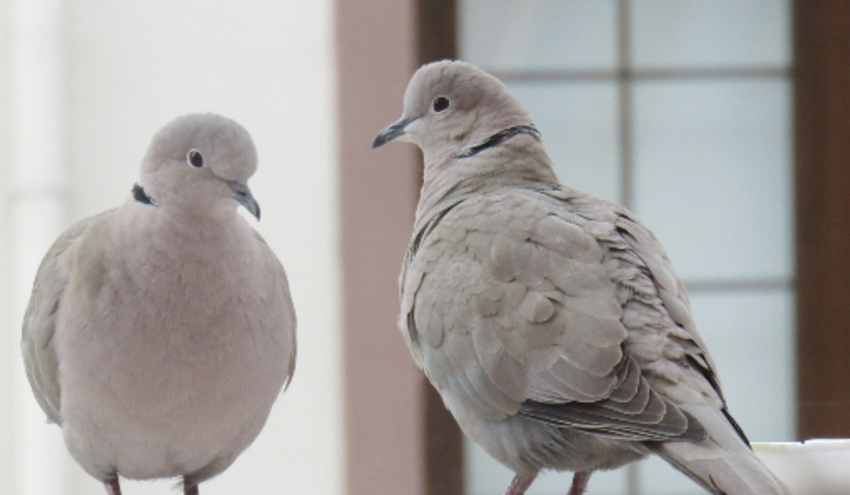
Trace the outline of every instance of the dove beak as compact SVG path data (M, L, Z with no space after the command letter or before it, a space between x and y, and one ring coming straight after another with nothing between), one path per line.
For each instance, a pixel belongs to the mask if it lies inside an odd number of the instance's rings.
M241 183L236 181L226 181L226 182L234 194L234 198L243 206L259 221L260 219L260 207L247 185Z
M406 126L415 121L418 117L410 117L406 118L402 118L392 124L377 134L372 144L373 149L377 148L391 141L404 135Z

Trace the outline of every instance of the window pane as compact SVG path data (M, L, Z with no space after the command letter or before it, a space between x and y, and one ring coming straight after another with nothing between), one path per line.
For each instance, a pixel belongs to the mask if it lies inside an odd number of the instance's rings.
M703 67L710 66L739 67L748 65L765 66L784 66L788 64L790 39L789 1L782 0L631 0L632 32L632 63L635 68L666 67Z
M787 278L792 276L792 186L789 84L785 79L758 80L642 82L634 85L635 119L634 205L637 214L654 231L666 248L680 276L686 280L737 280L751 278Z
M791 288L749 292L695 293L690 296L695 319L715 361L730 411L753 442L776 441L789 441L794 439L794 378L795 374L794 349L794 298Z
M461 58L488 70L614 69L617 63L616 20L616 2L612 0L525 0L520 2L508 0L461 0L459 4L459 51Z
M511 92L530 112L541 133L559 179L566 185L608 200L618 201L620 186L619 162L618 93L616 82L579 83L523 82L509 84Z

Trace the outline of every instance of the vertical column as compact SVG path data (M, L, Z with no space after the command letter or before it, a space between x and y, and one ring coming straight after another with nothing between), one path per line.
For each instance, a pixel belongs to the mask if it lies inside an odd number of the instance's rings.
M850 207L850 168L846 165L850 151L850 11L842 0L794 1L795 53L795 96L797 268L798 288L798 434L802 439L816 437L847 437L850 433L850 341L846 336L850 323Z
M634 160L633 147L633 113L632 94L631 29L630 0L618 0L617 8L619 69L618 71L619 107L620 173L620 203L630 210L634 208L633 164ZM625 467L627 479L626 486L628 495L640 495L641 487L640 479L641 471L639 463L632 463Z
M62 149L63 139L61 29L61 0L12 0L10 4L10 182L11 300L13 331L6 337L13 340L17 349L20 338L20 325L29 296L37 267L43 255L64 226L65 202ZM58 494L65 493L63 453L60 429L45 424L45 416L33 398L23 368L20 355L16 352L13 375L14 473L11 485L15 495Z
M411 232L419 181L418 158L412 146L391 145L374 152L369 145L376 133L401 115L404 89L417 64L416 0L336 0L338 74L340 243L343 275L343 356L347 478L346 483L349 495L425 495L422 379L398 330L398 274Z
M632 87L633 71L631 58L631 29L630 0L618 0L617 10L618 28L618 44L619 66L618 74L619 98L620 166L620 204L630 209L634 208L633 164L634 160L633 147L633 118ZM630 477L632 472L635 468L631 468Z

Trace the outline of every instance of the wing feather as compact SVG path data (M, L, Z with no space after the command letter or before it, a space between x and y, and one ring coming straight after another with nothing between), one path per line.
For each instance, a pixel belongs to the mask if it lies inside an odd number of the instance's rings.
M516 414L555 426L575 428L603 436L640 441L704 438L705 432L696 419L681 411L645 373L651 351L664 359L685 356L680 343L669 344L671 334L698 351L702 341L676 322L691 324L687 300L676 296L681 287L664 255L645 261L638 247L650 238L632 221L618 227L617 216L605 209L575 213L562 198L545 198L535 192L514 193L483 195L452 204L451 209L427 224L428 232L415 235L417 250L409 250L402 276L402 309L411 316L401 319L414 355L422 355L421 365L450 406L463 408L486 421L496 421ZM664 297L673 298L668 313Z
M61 390L58 372L59 363L54 345L57 317L62 308L62 297L74 270L76 246L89 227L95 222L113 214L113 209L78 222L65 231L53 244L43 259L37 273L32 292L23 321L21 346L27 377L36 399L50 421L61 425Z

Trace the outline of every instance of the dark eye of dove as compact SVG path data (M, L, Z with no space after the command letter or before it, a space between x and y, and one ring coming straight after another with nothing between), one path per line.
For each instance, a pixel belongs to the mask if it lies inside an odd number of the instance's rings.
M202 168L204 165L204 160L202 154L196 149L191 149L187 154L187 163L194 168Z
M439 96L434 99L432 106L433 106L433 110L437 113L441 113L450 107L450 103L449 99L443 96Z

